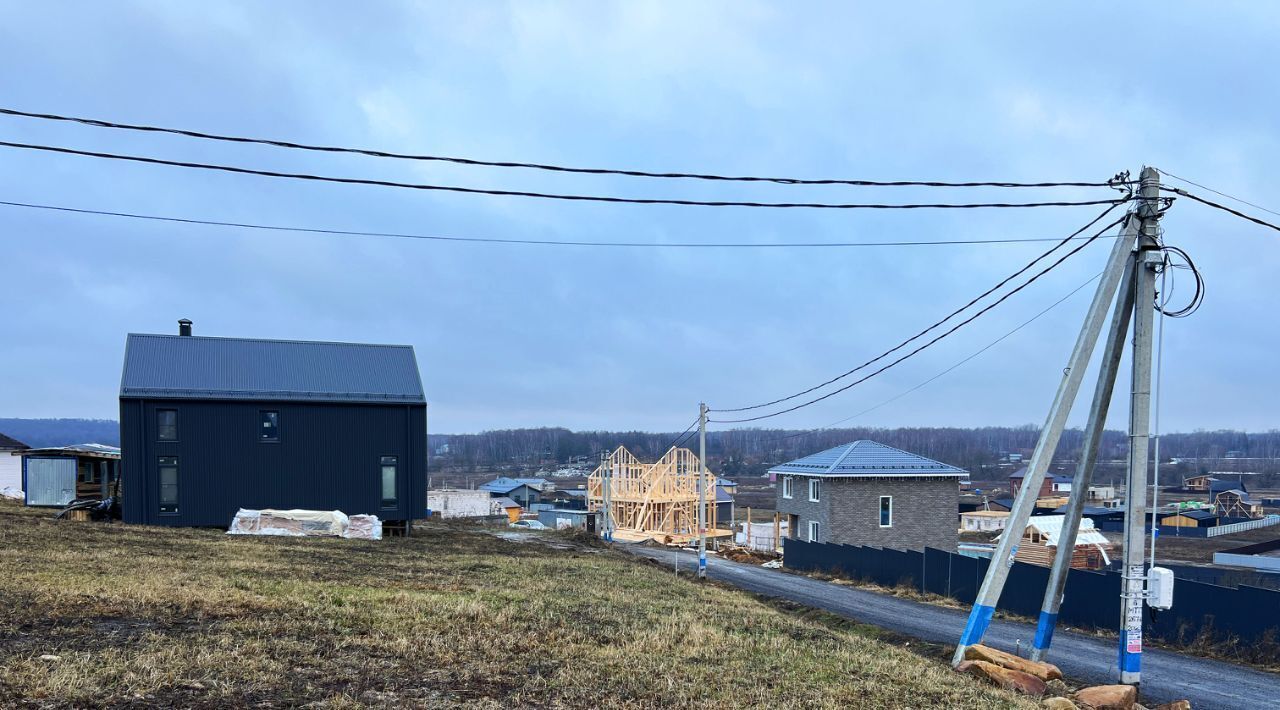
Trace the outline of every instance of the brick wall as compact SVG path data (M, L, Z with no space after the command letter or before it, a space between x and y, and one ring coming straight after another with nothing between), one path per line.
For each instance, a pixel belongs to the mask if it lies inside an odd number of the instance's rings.
M823 479L820 502L808 501L808 477L796 475L793 480L793 499L782 498L783 484L779 481L777 506L780 513L799 515L799 523L793 535L802 540L808 540L808 522L815 519L820 523L819 542L921 550L928 547L954 552L957 544L959 480L952 478L892 478L876 479L837 478ZM880 527L880 496L892 496L892 526Z

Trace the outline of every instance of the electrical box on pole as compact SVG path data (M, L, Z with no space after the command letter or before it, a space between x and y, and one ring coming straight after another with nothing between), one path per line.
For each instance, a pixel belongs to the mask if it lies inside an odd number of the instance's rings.
M1159 567L1151 567L1148 573L1147 588L1147 602L1150 607L1160 610L1166 610L1171 608L1173 604L1174 573L1170 569Z

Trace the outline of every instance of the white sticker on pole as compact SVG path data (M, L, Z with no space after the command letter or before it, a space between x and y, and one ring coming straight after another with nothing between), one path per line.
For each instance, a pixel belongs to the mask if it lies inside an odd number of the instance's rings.
M1126 637L1127 642L1125 650L1129 653L1142 653L1142 632L1139 628L1138 630L1127 630Z

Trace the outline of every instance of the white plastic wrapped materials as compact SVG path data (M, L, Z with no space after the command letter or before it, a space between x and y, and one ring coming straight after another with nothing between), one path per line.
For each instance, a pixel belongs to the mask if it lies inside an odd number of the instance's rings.
M343 536L349 524L348 516L340 511L283 510L264 509L260 510L240 509L235 516L227 534L287 536Z
M376 515L351 515L347 527L342 536L346 538L357 539L382 540L382 523Z
M6 486L0 489L0 497L21 500L25 499L24 491L18 488L9 486Z

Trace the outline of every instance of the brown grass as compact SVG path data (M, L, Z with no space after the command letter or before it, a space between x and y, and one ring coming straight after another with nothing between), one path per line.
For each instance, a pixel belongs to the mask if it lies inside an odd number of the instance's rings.
M352 540L230 537L213 530L162 529L50 520L49 513L0 503L0 706L177 706L190 707L258 706L695 707L723 706L917 708L1035 707L1023 699L955 674L946 665L884 642L864 629L788 612L734 590L682 580L631 557L552 535L542 544L501 539L482 529L436 524L409 538L369 542Z

